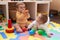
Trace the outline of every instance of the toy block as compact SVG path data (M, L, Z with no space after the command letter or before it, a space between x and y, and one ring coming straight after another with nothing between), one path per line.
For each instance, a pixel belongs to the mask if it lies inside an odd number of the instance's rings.
M4 30L5 29L1 26L0 25L0 30Z
M1 32L2 37L5 39L7 38L7 37L4 32Z
M8 21L8 26L6 30L7 33L13 33L14 32L14 28L12 27L12 23L10 18Z

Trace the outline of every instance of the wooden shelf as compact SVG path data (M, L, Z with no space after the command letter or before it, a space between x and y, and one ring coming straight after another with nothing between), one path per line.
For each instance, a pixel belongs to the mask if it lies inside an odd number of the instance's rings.
M15 16L16 10L16 3L19 2L24 2L26 5L26 7L29 11L30 15L32 19L36 19L38 12L41 13L47 12L45 13L49 14L50 1L27 1L29 2L25 1L9 1L3 2L5 1L0 1L0 5L5 5L6 10L5 8L6 11L5 12L7 20L10 18L15 18L16 14Z

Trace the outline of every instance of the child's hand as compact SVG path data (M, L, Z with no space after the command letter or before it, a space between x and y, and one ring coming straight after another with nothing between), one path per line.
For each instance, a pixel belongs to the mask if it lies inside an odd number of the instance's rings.
M24 15L28 15L29 11L27 10L23 10Z
M18 32L22 32L20 33L24 32L20 29L15 30Z

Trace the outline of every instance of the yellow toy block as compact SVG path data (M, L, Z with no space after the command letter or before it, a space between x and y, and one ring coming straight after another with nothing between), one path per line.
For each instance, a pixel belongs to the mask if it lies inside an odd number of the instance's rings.
M5 32L7 31L3 30L0 32L4 32L7 37L8 38L4 40L9 40L11 38L16 38L16 35L13 33L7 33ZM2 36L0 34L0 39L3 40Z
M0 40L4 40L1 35L0 36Z
M30 36L28 40L41 40L41 39L36 37Z

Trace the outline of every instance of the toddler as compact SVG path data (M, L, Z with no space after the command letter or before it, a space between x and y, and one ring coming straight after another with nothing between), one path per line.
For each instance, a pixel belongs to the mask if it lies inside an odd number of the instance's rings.
M45 30L48 36L51 37L50 30L49 32L48 25L50 20L48 16L47 18L47 15L40 14L36 19L36 20L31 23L28 27L28 29L34 28L38 29L42 29Z
M17 23L13 26L15 27L17 32L23 32L22 29L22 28L27 27L28 23L27 19L30 17L29 12L30 11L26 10L25 5L24 3L17 3L16 6L17 4L17 8L16 17L16 21Z

